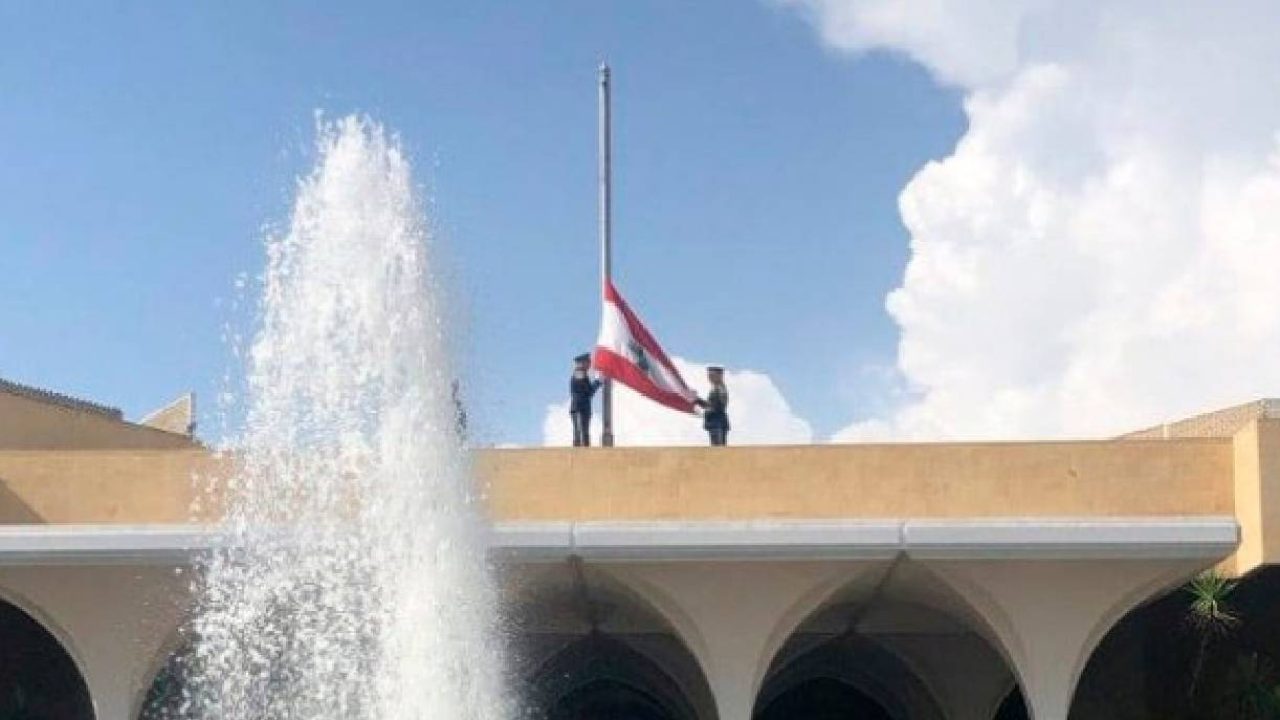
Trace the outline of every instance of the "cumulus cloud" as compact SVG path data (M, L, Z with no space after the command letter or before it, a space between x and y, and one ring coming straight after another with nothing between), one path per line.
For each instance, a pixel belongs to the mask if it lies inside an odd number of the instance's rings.
M941 80L950 84L973 84L995 80L1012 72L1016 67L1020 26L1029 6L1043 4L1016 0L980 0L973 2L942 0L862 0L803 0L790 3L806 13L829 45L842 50L855 51L888 48L904 52L933 70Z
M790 406L768 375L754 371L726 369L725 381L730 393L731 445L808 443L814 439L810 424L794 414ZM618 446L667 446L707 444L707 437L701 426L701 418L676 412L655 403L616 383L613 396L615 441ZM549 405L543 424L545 445L571 445L572 434L567 399L562 403ZM707 365L673 357L672 360L685 380L704 398L710 389L705 379ZM600 436L600 414L598 408L592 420L592 440L597 443Z
M900 285L887 299L887 309L900 327L897 366L910 397L892 413L847 427L835 439L1097 436L1280 392L1280 80L1280 5L1272 0L1133 2L1054 0L794 0L829 45L842 51L887 50L904 54L962 93L969 126L950 156L927 164L904 188L898 202L911 239L911 257Z

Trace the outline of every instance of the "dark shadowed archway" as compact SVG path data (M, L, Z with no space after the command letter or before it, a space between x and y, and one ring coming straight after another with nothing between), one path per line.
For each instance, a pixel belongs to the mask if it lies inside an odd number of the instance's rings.
M1102 639L1085 668L1075 694L1070 715L1071 720L1150 720L1245 720L1280 717L1280 599L1280 566L1265 566L1239 579L1222 600L1222 608L1236 620L1219 629L1206 629L1195 622L1191 608L1193 596L1185 585L1154 599L1130 612Z
M878 702L853 686L836 678L816 677L804 681L781 693L756 714L756 720L895 720Z
M0 718L12 718L48 720L94 720L94 711L87 686L73 660L54 636L31 616L14 605L0 600Z
M795 718L806 718L828 704L838 708L864 708L848 717L864 717L889 720L932 720L941 716L936 708L924 709L922 703L926 702L927 690L898 658L872 641L850 634L816 641L807 639L813 645L797 651L770 675L756 702L756 718L787 718L791 712L798 712ZM828 717L820 713L812 717ZM778 708L792 708L785 712Z
M587 683L558 700L547 716L549 720L595 720L609 718L626 718L630 720L669 720L671 716L653 697L644 691L613 680L602 679Z
M878 572L857 577L828 596L798 624L776 652L756 697L755 717L784 717L777 704L786 695L786 707L798 707L809 696L825 695L832 704L849 704L849 717L884 717L893 720L944 720L949 717L979 717L990 720L1014 683L1013 673L997 646L988 640L984 627L964 600L923 565L905 561L888 563ZM797 718L809 716L797 710Z
M503 609L506 620L512 673L518 679L523 717L545 720L610 720L623 717L639 720L717 720L717 708L699 664L669 620L649 602L608 571L578 562L511 567L503 576Z
M532 716L549 720L610 720L614 718L634 718L638 720L698 720L698 714L685 696L679 684L657 663L620 640L597 633L592 633L570 644L548 661L529 681Z

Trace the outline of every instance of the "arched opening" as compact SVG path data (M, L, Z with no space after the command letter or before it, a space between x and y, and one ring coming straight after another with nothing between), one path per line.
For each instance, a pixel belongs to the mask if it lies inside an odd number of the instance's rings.
M825 697L839 707L857 707L863 709L849 717L883 718L890 720L941 720L944 716L932 694L913 670L898 657L871 638L848 632L824 638L814 633L813 624L807 624L784 648L756 701L756 717L788 717L777 708L812 708L804 713L817 712ZM795 717L810 717L803 713Z
M850 684L838 679L822 677L815 677L804 681L780 694L756 714L757 720L897 720L876 701Z
M32 617L14 605L0 600L0 718L37 718L41 720L93 720L94 714L88 688L73 660L53 635Z
M616 717L642 720L717 720L714 700L698 664L670 623L656 610L616 578L603 571L574 563L512 568L504 577L504 608L512 637L514 670L520 680L524 716L540 720L611 720Z
M1073 699L1070 719L1145 720L1152 717L1185 720L1280 718L1280 601L1280 567L1263 567L1237 580L1225 580L1225 584L1194 587L1189 583L1155 598L1128 613L1105 636L1089 659ZM1223 616L1206 621L1195 608L1197 596L1216 595Z
M830 595L795 628L773 658L756 699L756 718L781 717L778 703L787 696L786 708L808 696L826 695L832 703L862 708L848 717L882 717L894 720L943 720L948 717L993 717L1015 679L1001 653L974 624L972 610L941 580L923 566L900 560L875 573L861 575Z
M560 699L547 714L548 720L593 720L605 718L626 718L630 720L672 720L671 715L650 695L643 691L613 680L596 680L574 690Z
M530 708L533 716L553 720L608 720L614 718L635 718L639 720L697 720L697 713L685 697L678 683L652 660L619 640L593 633L573 643L559 652L530 679Z

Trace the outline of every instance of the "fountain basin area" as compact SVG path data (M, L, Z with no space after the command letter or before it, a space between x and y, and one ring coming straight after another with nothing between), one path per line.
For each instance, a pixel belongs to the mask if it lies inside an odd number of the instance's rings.
M507 449L473 451L471 464L490 519L486 536L497 579L507 670L520 711L543 717L607 717L622 710L636 717L695 719L781 717L810 701L862 709L863 717L994 717L1015 717L1020 702L1038 708L1036 716L1066 718L1077 684L1106 633L1126 614L1211 565L1242 576L1276 560L1280 522L1260 500L1280 489L1280 421L1260 415L1219 436L1073 442L900 444L717 448ZM198 478L218 478L230 461L192 443L182 447L78 447L71 431L56 448L0 450L0 597L43 626L73 660L98 718L163 717L164 694L179 684L193 561L228 539L217 530L217 492L192 516ZM844 684L829 688L816 680L835 675Z

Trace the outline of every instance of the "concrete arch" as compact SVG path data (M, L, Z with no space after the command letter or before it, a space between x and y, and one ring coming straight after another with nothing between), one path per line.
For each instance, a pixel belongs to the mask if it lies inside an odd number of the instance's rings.
M1213 635L1205 649L1206 655L1198 660L1201 633L1190 620L1191 596L1183 592L1185 585L1179 584L1139 604L1114 623L1088 658L1072 701L1071 718L1086 718L1106 713L1121 717L1169 715L1192 704L1201 704L1201 710L1216 706L1223 698L1215 697L1229 687L1229 678L1249 657L1280 658L1280 606L1274 601L1280 590L1280 566L1261 566L1236 579L1237 584L1225 600L1226 606L1237 618L1237 624L1227 632ZM1193 687L1189 679L1194 671L1198 676Z
M0 584L0 601L8 604L20 610L47 631L58 643L71 660L82 678L87 678L86 667L83 656L74 639L45 609L19 592Z
M993 720L1026 720L1029 712L1019 687L1015 684L999 702L997 706L991 709L989 717Z
M175 660L192 650L192 624L197 612L196 604L198 599L191 596L189 587L183 601L174 605L175 613L168 619L170 624L146 660L140 674L140 679L130 705L128 718L141 719L144 706L156 682ZM175 574L189 578L188 582L192 582L197 571L193 566L178 568Z
M823 566L819 572L813 574L807 564L797 564L803 570L793 592L784 599L785 606L767 617L767 627L759 660L754 663L750 677L754 693L763 684L773 659L797 627L840 589L866 582L874 582L874 573L867 572L867 566L859 564L855 567ZM704 670L711 665L713 654L703 634L708 628L706 622L698 622L668 588L675 589L669 577L655 578L647 574L635 572L634 566L602 570L616 578L619 583L633 590L667 619L689 648Z
M946 603L958 616L963 617L971 628L985 639L1000 656L1012 674L1014 687L1025 694L1024 682L1020 672L1019 659L1022 655L1021 637L1016 633L1014 624L997 601L981 584L967 583L962 579L951 577L944 571L935 568L923 567L922 571L934 577L945 590Z
M854 574L832 573L813 583L790 604L776 620L767 637L764 656L755 676L756 687L761 686L786 642L806 620L831 603L834 598L856 592L874 592L875 586L892 571L894 564L888 563L881 568L860 567Z
M687 622L681 624L679 609L660 597L656 603L651 589L637 589L634 583L602 567L573 562L512 568L503 578L503 608L508 635L513 638L514 672L525 680L546 676L546 667L586 650L611 651L613 659L629 658L635 666L657 669L661 675L648 675L651 685L677 688L683 703L693 710L686 720L718 720L716 704L698 655L690 645ZM621 668L613 679L626 683Z
M755 714L760 714L780 696L814 678L829 678L845 683L871 698L895 720L944 720L946 715L932 692L914 670L902 659L873 640L850 634L834 638L804 651L771 673L756 700Z
M969 640L950 639L949 647L924 648L907 646L902 639L872 638L876 643L899 660L924 689L922 695L930 700L941 717L957 720L990 720L1005 696L1012 690L1019 693L1017 682L1007 663L994 647L980 634L974 633ZM925 714L918 710L911 715L917 717Z
M975 626L985 628L993 645L1004 657L1022 691L1030 716L1036 720L1066 720L1084 666L1102 638L1124 614L1145 600L1190 577L1211 562L1204 559L1014 559L929 562L929 570L948 585L976 613Z
M704 659L708 651L707 644L699 626L677 600L659 586L641 576L613 571L606 567L600 567L599 572L608 577L638 602L645 605L662 617L705 671Z
M57 620L80 671L89 689L95 710L99 717L129 718L145 669L156 648L172 630L178 607L186 601L186 587L172 565L112 563L92 564L73 564L9 566L0 570L0 582L27 598Z
M891 557L880 556L859 560L825 561L779 560L633 562L609 564L609 571L648 597L665 597L687 620L691 629L681 632L699 639L697 657L710 684L721 720L749 720L758 693L777 650L798 623L836 589L862 578L871 578L890 564Z
M864 655L877 657L895 700L882 693L875 698L887 709L911 705L898 713L912 717L959 718L966 720L988 720L1012 682L1012 672L997 646L992 643L975 610L946 584L924 568L903 558L876 573L844 578L845 582L808 598L809 616L794 621L793 636L771 657L769 675L755 706L758 711L771 692L770 686L788 666L827 643L861 639Z
M86 711L90 718L98 718L99 708L89 685L84 663L69 634L48 614L37 604L8 588L0 587L0 604L8 607L27 620L45 635L67 662L87 706Z
M185 618L165 639L150 660L142 682L133 700L129 717L141 720L148 700L156 684L173 663L182 662L187 653L191 651L191 641L187 633L187 622Z
M548 710L561 700L594 684L606 681L629 688L649 698L673 720L700 720L700 716L678 681L670 676L652 659L622 641L600 634L590 634L562 649L544 663L530 682L536 697L534 706Z
M1201 569L1171 568L1150 578L1144 583L1136 586L1116 599L1110 606L1105 609L1085 640L1082 656L1074 670L1073 695L1085 667L1102 640L1120 621L1123 617L1141 605L1153 599L1166 594L1194 577Z

